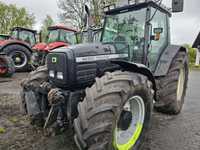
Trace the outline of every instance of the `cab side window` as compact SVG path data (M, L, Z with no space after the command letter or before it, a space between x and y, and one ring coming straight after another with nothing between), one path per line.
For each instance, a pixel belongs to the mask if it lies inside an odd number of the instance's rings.
M162 33L160 33L160 37L159 40L151 40L151 44L150 45L148 58L149 62L149 66L153 71L156 66L157 60L159 56L162 51L168 44L168 29L167 14L160 12L162 11L157 10L157 11L154 17L151 22L152 28L151 35L155 35L154 30L154 29L159 28L163 29L162 30ZM156 10L153 7L152 10L152 15L154 14Z

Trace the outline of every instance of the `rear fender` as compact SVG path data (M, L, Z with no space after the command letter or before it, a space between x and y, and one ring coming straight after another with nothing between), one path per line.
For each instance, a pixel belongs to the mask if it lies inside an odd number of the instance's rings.
M176 55L179 51L183 51L187 53L188 51L185 47L181 46L173 45L171 45L167 47L162 54L159 60L155 71L154 74L155 77L165 76L167 74L172 62Z
M155 91L154 96L155 101L156 99L156 84L155 79L152 73L145 65L141 64L128 62L126 61L115 60L111 62L115 64L116 64L123 68L124 70L132 72L139 73L147 77L148 77L148 79L152 82L153 86L153 90Z
M4 52L3 51L7 46L14 45L19 45L27 48L30 52L31 54L32 52L32 51L31 47L27 44L20 41L19 42L17 41L7 41L9 42L5 42L5 44L1 45L0 52Z

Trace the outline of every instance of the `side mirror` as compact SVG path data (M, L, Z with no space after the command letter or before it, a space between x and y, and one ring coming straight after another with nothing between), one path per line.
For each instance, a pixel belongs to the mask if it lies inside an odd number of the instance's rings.
M153 29L154 35L151 36L151 40L158 41L160 40L160 36L162 32L163 34L163 28L155 28Z
M172 12L183 12L184 4L184 0L172 0Z

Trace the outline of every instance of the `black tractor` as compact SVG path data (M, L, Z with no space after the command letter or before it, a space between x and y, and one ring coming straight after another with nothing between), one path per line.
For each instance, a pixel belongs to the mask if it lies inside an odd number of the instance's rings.
M22 84L23 89L22 94L22 110L30 116L31 124L53 129L56 132L66 128L73 128L75 132L74 138L78 148L82 150L141 150L142 146L147 135L151 120L153 108L160 112L175 115L180 114L184 101L188 78L188 58L187 49L181 46L171 45L170 40L170 33L169 20L172 12L161 4L162 1L128 1L125 6L111 5L106 7L105 18L100 43L82 44L71 46L67 48L59 48L49 53L47 57L47 64L33 72L29 76ZM173 12L179 12L183 10L183 1L179 0L173 0Z

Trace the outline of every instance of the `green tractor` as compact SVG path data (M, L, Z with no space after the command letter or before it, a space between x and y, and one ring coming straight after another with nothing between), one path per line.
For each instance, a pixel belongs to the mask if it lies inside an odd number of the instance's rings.
M31 124L37 125L46 128L53 128L55 132L65 128L73 128L75 132L74 138L78 148L82 150L141 150L149 129L153 108L160 112L175 115L180 113L183 105L188 79L188 58L187 49L181 46L171 45L170 40L170 34L169 19L171 16L171 11L161 4L162 1L146 1L141 2L139 1L128 1L126 5L117 7L113 5L106 7L105 18L100 43L82 44L71 46L67 48L59 48L49 53L47 57L47 64L33 72L29 76L22 84L22 110L30 116ZM183 0L173 0L173 12L179 12L183 10Z

